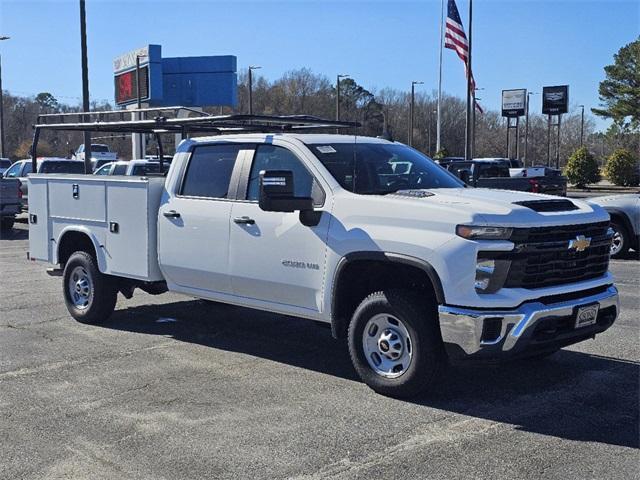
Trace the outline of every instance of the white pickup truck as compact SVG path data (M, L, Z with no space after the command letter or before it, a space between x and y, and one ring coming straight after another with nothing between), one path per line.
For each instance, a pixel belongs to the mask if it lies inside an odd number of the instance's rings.
M166 178L75 175L30 175L29 259L49 263L63 276L63 295L70 314L80 322L103 322L113 313L118 292L129 298L136 287L154 294L170 290L195 297L329 323L335 337L347 337L353 365L363 381L376 391L393 396L410 396L429 388L447 360L515 358L521 356L544 356L562 347L588 339L610 327L618 316L618 293L608 269L610 241L609 216L601 207L576 200L527 193L470 188L420 153L404 145L380 139L342 135L283 133L247 133L187 139L180 144Z

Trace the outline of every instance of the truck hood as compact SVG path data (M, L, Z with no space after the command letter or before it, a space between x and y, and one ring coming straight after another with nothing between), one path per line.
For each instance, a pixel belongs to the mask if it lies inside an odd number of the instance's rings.
M423 191L426 195L421 198L404 197L424 204L437 205L441 206L446 210L459 212L461 217L473 215L473 221L479 224L503 226L524 227L535 225L564 225L572 223L586 223L608 220L608 214L601 208L581 200L554 196L512 191L476 188L458 188L454 189L432 189ZM558 201L553 211L537 211L541 202ZM407 194L399 192L394 197L398 198Z

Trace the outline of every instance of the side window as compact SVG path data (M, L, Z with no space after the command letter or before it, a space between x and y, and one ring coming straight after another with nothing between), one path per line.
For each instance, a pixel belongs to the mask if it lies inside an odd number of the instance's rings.
M5 172L4 176L8 178L12 177L16 177L19 176L19 172L23 164L19 163L15 163Z
M183 182L181 191L181 195L214 198L227 198L232 173L238 153L244 146L240 144L218 144L196 147L191 156Z
M111 169L111 165L109 164L105 164L107 165L104 165L94 172L95 175L109 175L110 169Z
M294 180L294 195L297 197L313 197L315 206L324 203L324 194L311 174L294 153L283 147L271 145L260 145L256 150L251 168L247 193L247 200L257 201L259 198L259 172L265 170L289 170L293 172Z
M117 164L113 169L112 175L126 175L127 165L125 164Z

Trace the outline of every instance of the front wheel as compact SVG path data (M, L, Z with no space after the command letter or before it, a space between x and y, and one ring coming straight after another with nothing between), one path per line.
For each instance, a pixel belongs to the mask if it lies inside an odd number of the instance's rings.
M437 321L437 310L434 302L425 300L412 292L400 290L391 290L372 294L363 300L356 310L350 323L348 335L350 356L355 369L363 381L376 392L397 398L410 397L427 390L444 364L445 355Z
M619 258L625 255L629 249L629 237L626 229L624 225L619 221L613 220L610 225L613 231L613 235L610 253L611 258Z
M85 252L74 252L66 263L63 275L63 292L66 305L69 312L74 319L82 323L96 324L105 320L113 313L117 298L117 286L113 278L100 272L93 257Z

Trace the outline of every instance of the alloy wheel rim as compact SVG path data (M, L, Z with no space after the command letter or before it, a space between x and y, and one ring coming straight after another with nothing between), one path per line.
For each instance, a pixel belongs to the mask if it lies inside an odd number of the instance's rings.
M401 320L390 314L377 314L367 321L362 336L364 355L369 365L376 374L386 378L396 378L405 373L411 364L413 353L413 343L406 327Z
M615 255L621 251L623 247L624 243L624 240L622 235L621 234L618 230L614 230L614 234L612 240L610 252L611 255Z
M93 286L92 279L83 266L77 266L72 271L69 277L68 284L68 292L74 307L83 310L89 307L93 296Z

